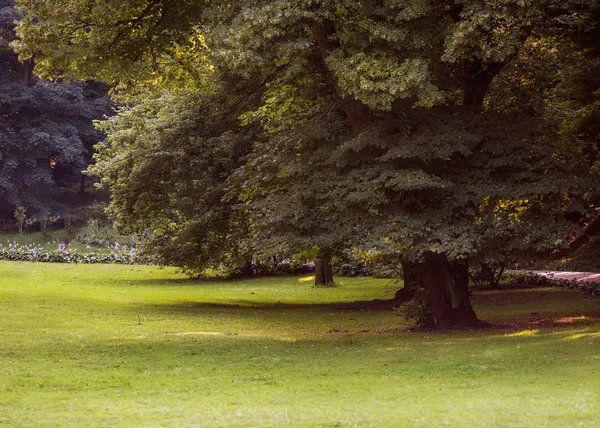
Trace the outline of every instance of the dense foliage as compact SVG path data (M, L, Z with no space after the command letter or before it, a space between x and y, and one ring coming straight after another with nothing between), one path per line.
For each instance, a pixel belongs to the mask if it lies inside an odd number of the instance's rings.
M237 130L230 124L237 120L235 104L239 97L216 104L210 96L191 91L173 97L168 94L141 102L133 108L126 109L102 125L109 137L97 147L99 163L90 169L101 178L100 184L112 190L113 203L110 208L119 227L137 233L143 237L141 250L154 254L159 263L179 266L192 275L199 275L208 266L216 268L224 266L229 273L239 273L239 269L248 268L253 256L241 243L248 233L249 221L246 211L228 202L229 176L241 164L241 159L250 149L253 133L249 130Z
M594 150L593 126L585 121L596 107L576 69L577 59L596 61L593 40L598 28L599 1L498 0L476 1L283 1L175 2L155 0L102 3L23 0L19 2L26 15L19 25L20 42L14 43L23 60L35 56L44 73L69 78L101 78L120 83L137 104L104 126L109 136L101 148L94 171L113 194L112 211L122 224L146 235L151 249L163 262L173 261L194 273L227 260L316 249L315 258L326 261L350 246L401 253L405 261L417 263L418 278L429 296L434 322L440 328L477 322L469 304L466 268L468 258L488 253L515 254L559 248L577 231L573 220L589 215L597 185L585 176L596 161L593 156L580 163L568 136L579 133L579 151ZM580 125L567 126L572 117L581 118Z

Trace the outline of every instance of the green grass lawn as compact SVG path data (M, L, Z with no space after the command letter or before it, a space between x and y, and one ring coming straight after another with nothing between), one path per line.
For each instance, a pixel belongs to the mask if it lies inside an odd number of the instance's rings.
M0 426L51 426L312 426L319 427L374 426L403 426L598 427L600 423L600 302L575 291L556 289L490 291L474 295L474 305L481 318L503 326L483 330L442 333L407 331L412 327L397 310L345 310L340 303L391 297L397 288L387 280L364 278L338 278L339 286L315 289L306 277L282 277L233 281L188 281L174 270L142 266L39 264L0 261Z

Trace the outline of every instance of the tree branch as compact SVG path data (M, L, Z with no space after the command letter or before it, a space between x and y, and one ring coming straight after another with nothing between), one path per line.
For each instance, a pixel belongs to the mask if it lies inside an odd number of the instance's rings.
M338 43L331 41L329 37L336 32L332 22L327 21L322 22L312 22L311 29L317 50L322 61L322 66L326 73L327 77L334 89L336 94L342 99L342 108L353 129L357 132L363 131L368 121L368 111L365 105L351 96L344 94L338 83L337 77L334 71L329 68L326 61L333 51L341 46Z

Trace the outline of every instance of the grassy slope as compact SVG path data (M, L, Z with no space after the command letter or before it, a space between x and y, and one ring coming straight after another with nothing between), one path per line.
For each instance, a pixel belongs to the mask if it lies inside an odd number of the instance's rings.
M523 327L501 330L428 334L392 331L406 324L394 311L340 311L331 304L392 296L395 289L387 280L341 278L339 287L316 289L295 277L234 281L188 281L170 269L108 265L62 265L0 262L0 425L15 426L327 426L597 426L600 419L600 303L576 292L561 290L488 292L475 296L476 309L482 318Z

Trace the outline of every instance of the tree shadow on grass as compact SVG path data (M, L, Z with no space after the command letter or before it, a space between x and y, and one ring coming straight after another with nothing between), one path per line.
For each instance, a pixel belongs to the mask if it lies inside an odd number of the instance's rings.
M186 278L136 279L123 279L122 281L128 285L151 286L161 285L172 286L199 286L217 284L226 284L236 286L246 285L250 286L259 281L263 286L265 282L274 284L287 283L296 285L300 287L314 287L313 283L300 283L298 279L308 275L300 274L296 275L256 276L249 277L235 278L209 277L193 278Z
M160 305L160 307L180 308L181 310L188 311L202 309L217 309L244 310L248 309L259 310L286 309L314 310L331 311L390 311L395 309L405 302L397 299L379 300L374 300L347 302L319 303L296 303L274 302L258 302L250 300L237 300L231 303L197 302L187 302L178 304Z
M563 290L523 290L517 293L501 293L475 295L473 299L477 311L477 306L521 306L511 314L507 314L506 318L489 323L484 321L478 326L457 330L470 331L488 331L499 330L512 331L526 329L553 328L562 327L583 327L597 325L600 321L600 305L597 311L589 307L585 309L578 306L571 308L566 308L550 313L545 306L548 301L559 300L572 297ZM383 300L371 300L348 302L316 303L262 302L256 300L240 299L231 302L223 303L190 301L172 304L152 305L154 310L192 314L197 314L203 310L231 311L231 313L239 315L247 311L292 310L330 312L362 312L393 311L409 300L405 297Z
M497 329L531 329L581 326L585 327L600 322L600 299L585 295L582 291L559 289L530 289L498 291L476 294L471 298L476 312L495 312L487 314L496 319L500 313L503 319L498 319L494 325L490 324L490 328Z

